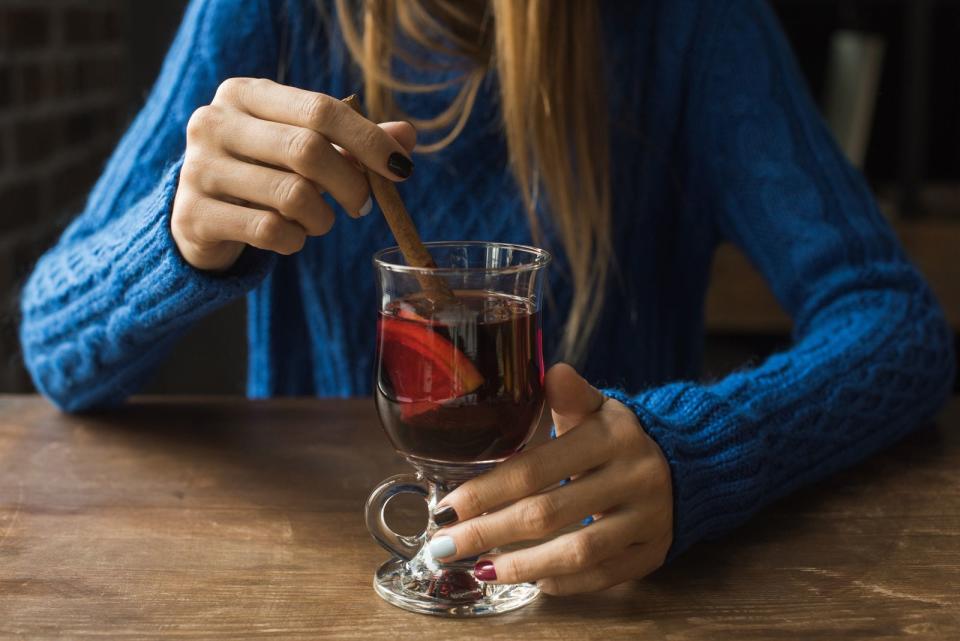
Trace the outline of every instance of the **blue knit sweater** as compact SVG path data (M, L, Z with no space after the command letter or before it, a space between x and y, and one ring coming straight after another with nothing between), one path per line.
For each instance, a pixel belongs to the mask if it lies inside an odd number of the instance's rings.
M618 270L608 284L607 304L582 372L630 406L665 453L671 467L676 506L674 555L699 539L727 532L765 504L888 446L933 414L949 392L953 374L951 334L935 300L882 218L862 177L843 158L812 104L775 18L760 0L646 0L605 5L613 169L613 219ZM370 393L376 303L370 254L392 242L380 215L353 220L342 215L329 235L309 240L303 252L285 259L250 249L228 275L204 274L185 263L170 236L170 213L185 143L185 124L196 107L210 102L220 81L233 76L263 76L341 97L358 87L335 25L308 0L193 0L148 101L115 151L83 211L36 267L23 292L21 339L27 365L39 389L66 411L115 403L137 390L178 337L197 319L237 297L248 295L249 396L301 395L344 396ZM508 168L498 121L495 78L485 86L464 134L442 154L417 156L415 175L400 188L425 238L531 242L525 216ZM795 322L795 345L758 366L706 384L697 380L702 348L703 302L713 250L721 240L734 243L750 257ZM558 307L547 311L547 347L555 344L569 299L563 257L550 269ZM413 115L435 114L451 96L411 96L400 103Z

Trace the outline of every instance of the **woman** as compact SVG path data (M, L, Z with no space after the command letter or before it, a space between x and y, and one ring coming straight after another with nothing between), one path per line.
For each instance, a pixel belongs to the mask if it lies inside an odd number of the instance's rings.
M560 438L522 454L450 494L436 515L447 527L431 543L436 555L456 560L505 543L547 536L589 514L599 517L592 525L532 547L479 562L480 576L504 582L536 581L554 595L593 590L645 575L698 540L726 533L762 506L896 441L936 411L953 380L950 333L932 296L879 214L865 183L839 153L808 97L774 18L760 0L648 0L631 3L590 3L573 0L369 1L358 16L345 0L315 5L308 0L193 0L148 102L115 152L82 213L38 264L23 293L21 339L37 387L68 412L117 402L136 390L191 322L238 296L249 294L249 396L369 394L375 301L370 253L391 243L383 221L373 215L366 183L354 160L399 183L423 233L429 239L478 239L547 244L560 257L553 272L552 353L580 366L556 365L547 376L548 400ZM708 384L695 383L702 345L702 306L712 252L720 240L731 240L750 256L795 322L795 345L759 366ZM374 126L338 102L361 85ZM413 123L432 138L418 155ZM574 482L541 493L567 476Z

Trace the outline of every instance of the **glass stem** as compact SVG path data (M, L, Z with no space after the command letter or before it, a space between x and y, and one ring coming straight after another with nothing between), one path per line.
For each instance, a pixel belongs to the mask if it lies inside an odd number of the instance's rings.
M430 464L412 459L407 459L417 470L418 476L428 484L428 524L425 533L427 541L439 528L434 521L434 510L441 501L463 483L493 468L495 463L447 464L440 463Z

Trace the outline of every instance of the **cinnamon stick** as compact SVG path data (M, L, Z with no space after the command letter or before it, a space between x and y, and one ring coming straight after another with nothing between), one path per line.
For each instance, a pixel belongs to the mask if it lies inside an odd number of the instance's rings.
M408 265L421 268L437 268L436 263L422 241L414 223L403 203L397 188L393 182L377 173L364 168L372 192ZM426 296L436 302L456 302L456 297L444 279L435 275L417 272L416 276ZM364 116L358 97L354 94L341 100L362 116Z

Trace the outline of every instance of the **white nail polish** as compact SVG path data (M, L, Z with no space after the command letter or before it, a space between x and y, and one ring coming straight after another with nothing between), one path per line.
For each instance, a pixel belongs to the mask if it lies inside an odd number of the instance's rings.
M359 211L359 216L362 217L367 216L372 210L373 205L372 200L369 196L366 201Z
M445 558L456 554L456 545L453 539L448 536L439 536L433 538L429 544L429 553L435 558Z

